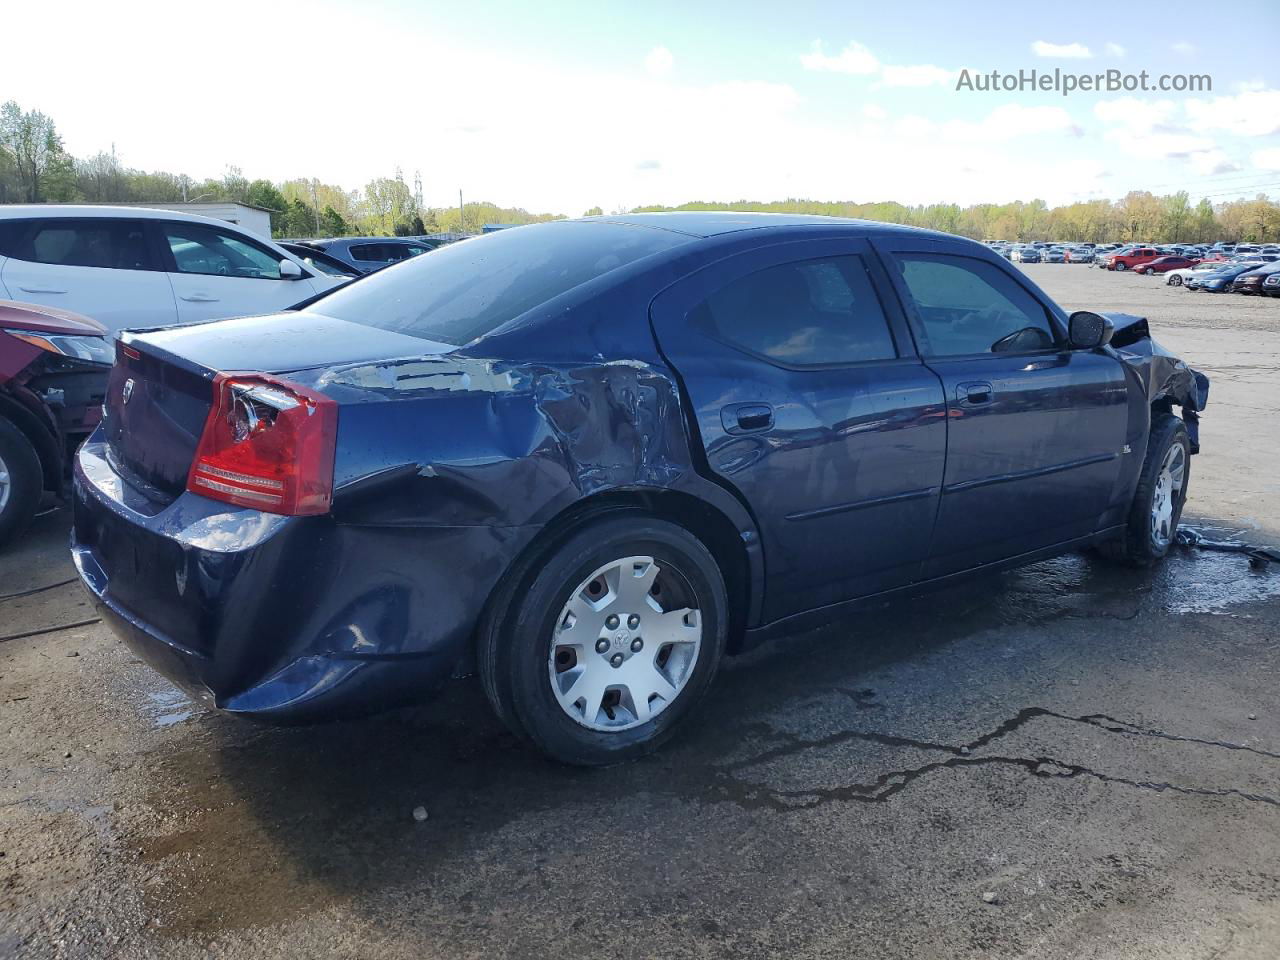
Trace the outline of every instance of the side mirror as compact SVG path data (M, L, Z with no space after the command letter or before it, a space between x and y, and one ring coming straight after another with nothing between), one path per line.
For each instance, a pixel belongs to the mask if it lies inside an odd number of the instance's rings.
M1069 336L1070 346L1074 349L1094 349L1104 346L1110 342L1114 332L1114 324L1107 318L1089 311L1077 311L1069 316Z
M279 264L280 276L281 280L299 280L303 278L303 272L300 266L292 260L282 259Z

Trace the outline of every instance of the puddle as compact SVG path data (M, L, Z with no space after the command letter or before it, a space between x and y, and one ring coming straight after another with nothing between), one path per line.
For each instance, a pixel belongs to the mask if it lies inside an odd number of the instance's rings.
M146 693L141 711L156 727L165 728L184 721L193 716L197 708L195 703L179 689L166 684L160 689Z
M1168 566L1179 574L1167 582L1165 610L1173 614L1220 613L1237 604L1261 602L1280 597L1280 570L1273 564L1270 570L1252 570L1243 555L1187 550L1192 562L1172 563Z
M1251 568L1245 555L1192 548L1177 548L1158 573L1156 588L1162 599L1164 609L1173 614L1219 613L1234 605L1261 602L1280 597L1280 565L1273 564L1258 570ZM1187 524L1208 539L1224 542L1266 545L1274 540L1258 530L1223 525L1212 521Z

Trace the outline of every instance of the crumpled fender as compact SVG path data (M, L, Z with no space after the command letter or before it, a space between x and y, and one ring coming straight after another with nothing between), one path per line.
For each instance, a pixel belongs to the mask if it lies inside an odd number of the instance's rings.
M1149 404L1165 402L1179 406L1187 429L1193 454L1199 452L1198 415L1207 406L1210 381L1205 374L1192 368L1152 338L1147 318L1121 313L1102 313L1115 327L1110 344L1122 360L1134 370L1145 389Z

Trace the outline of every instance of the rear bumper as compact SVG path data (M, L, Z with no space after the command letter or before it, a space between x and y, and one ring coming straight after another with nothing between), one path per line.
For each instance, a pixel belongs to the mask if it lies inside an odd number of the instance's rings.
M284 517L230 506L186 493L164 507L147 500L112 468L98 433L82 447L75 460L72 554L81 577L106 622L142 660L204 702L223 711L266 720L288 722L375 711L423 698L467 661L473 628L487 597L512 558L538 528L442 527L408 528L339 524L330 517Z

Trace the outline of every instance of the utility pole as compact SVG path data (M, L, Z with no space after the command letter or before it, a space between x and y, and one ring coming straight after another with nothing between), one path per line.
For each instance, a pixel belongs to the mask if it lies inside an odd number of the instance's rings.
M465 217L463 201L463 194L461 188L459 190L459 201L460 223L460 232L465 233Z
M313 210L315 221L316 238L320 238L320 215L318 206L317 187L317 180L313 177L310 182L311 190L313 198Z

